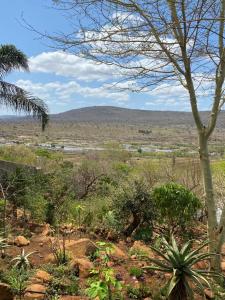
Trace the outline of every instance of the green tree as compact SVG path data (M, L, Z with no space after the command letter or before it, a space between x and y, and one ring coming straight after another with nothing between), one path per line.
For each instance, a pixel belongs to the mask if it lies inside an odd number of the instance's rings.
M194 193L191 192L183 186L172 182L173 183L168 183L154 189L152 194L152 198L158 215L158 219L160 223L168 225L170 231L174 232L173 231L177 229L184 231L191 222L196 214L198 209L201 208L201 203Z
M16 111L23 111L27 113L33 113L33 116L41 120L42 124L42 129L44 129L48 121L47 107L41 99L32 96L21 88L13 84L4 81L4 77L10 73L14 70L21 69L27 71L29 71L28 60L25 54L19 50L13 45L1 45L0 48L0 104L7 106L14 109Z

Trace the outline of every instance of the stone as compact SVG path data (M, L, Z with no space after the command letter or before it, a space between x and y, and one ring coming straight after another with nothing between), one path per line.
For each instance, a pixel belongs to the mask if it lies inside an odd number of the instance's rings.
M87 297L75 296L62 296L61 295L60 300L87 300L88 298Z
M128 257L128 256L125 252L115 245L113 247L112 256L118 259L127 259Z
M93 263L91 261L84 257L85 258L77 258L73 259L72 264L74 268L78 267L79 271L79 276L85 278L89 277L90 273L90 272L94 267Z
M149 257L154 257L154 254L150 248L146 245L140 241L135 241L133 245L130 250L132 251L136 251L135 250L140 253L142 254L146 254Z
M44 256L44 262L48 264L48 263L52 264L56 263L56 259L54 255L51 253L49 254Z
M13 300L14 298L13 294L12 293L9 285L2 283L0 283L0 300Z
M14 241L14 244L19 247L23 247L29 245L30 243L29 239L28 241L24 236L17 236Z
M46 290L46 287L44 285L38 284L32 284L28 286L25 291L26 293L37 294L45 294Z
M224 273L225 269L225 261L222 261L221 264L221 269Z
M77 257L89 256L93 254L98 248L95 244L94 242L87 238L83 238L75 241L66 241L66 246L67 250Z
M47 283L51 281L52 280L52 276L47 272L42 270L37 270L36 274L34 275L34 279L35 278L45 283Z
M206 270L209 268L208 263L205 261L200 261L196 263L193 267L197 269Z
M211 290L208 288L204 290L205 295L207 299L214 299L214 293L211 291L213 290Z
M26 300L42 300L46 299L44 294L36 293L32 293L28 292L27 294L26 292L23 299Z

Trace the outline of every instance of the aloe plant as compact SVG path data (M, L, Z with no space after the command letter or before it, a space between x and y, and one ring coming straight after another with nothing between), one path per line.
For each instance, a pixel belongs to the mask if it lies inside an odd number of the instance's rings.
M26 254L24 249L22 249L21 254L18 255L11 260L11 262L15 262L14 267L20 269L25 269L25 270L29 268L30 267L30 263L29 258L32 254L36 253L36 251L32 252Z
M1 257L4 258L5 257L5 253L4 249L10 246L7 244L7 239L2 237L0 233L0 247Z
M199 262L204 260L208 260L212 257L213 253L203 253L199 251L201 250L209 244L209 242L206 242L196 249L191 251L192 240L184 244L183 247L179 248L174 237L171 237L171 244L168 243L165 238L162 239L162 243L164 247L165 251L164 253L154 247L151 247L152 250L156 252L160 259L156 259L150 258L150 261L155 265L145 267L145 269L150 269L160 271L166 273L170 273L171 277L167 285L167 296L169 300L185 300L194 298L194 294L190 285L191 281L199 291L204 295L204 291L205 287L211 288L208 278L211 277L220 276L219 274L205 270L200 270L195 268L194 265Z

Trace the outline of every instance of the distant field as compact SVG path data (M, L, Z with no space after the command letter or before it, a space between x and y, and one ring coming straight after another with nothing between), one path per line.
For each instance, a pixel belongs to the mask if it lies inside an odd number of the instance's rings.
M190 113L168 112L154 112L106 107L95 107L77 110L73 110L62 114L52 116L49 124L45 132L41 132L40 125L30 119L10 119L4 118L0 120L1 131L0 135L2 143L10 142L36 144L46 144L58 147L74 147L93 150L110 147L110 144L115 143L122 145L126 149L134 152L141 148L146 154L149 152L169 153L170 151L184 153L197 153L198 147L196 130ZM223 153L224 149L225 133L225 126L223 126L223 120L221 120L210 142L210 151L217 154Z

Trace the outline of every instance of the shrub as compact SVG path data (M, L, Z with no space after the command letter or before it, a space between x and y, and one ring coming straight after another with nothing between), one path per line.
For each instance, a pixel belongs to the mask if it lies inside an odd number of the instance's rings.
M28 283L28 279L30 278L31 274L31 272L24 269L18 269L13 267L10 270L3 274L3 281L10 285L12 291L15 295L19 295L21 297Z
M134 231L143 227L147 225L148 229L152 231L152 227L154 218L154 210L150 192L145 182L139 178L135 178L130 180L126 183L121 186L116 192L113 198L113 208L116 218L121 221L121 230L126 236L130 236Z
M156 219L161 223L169 225L169 229L173 231L178 227L185 231L185 227L190 224L196 214L198 209L201 208L201 203L195 194L190 191L183 186L172 182L155 188L153 192L152 196L157 213L158 218Z

